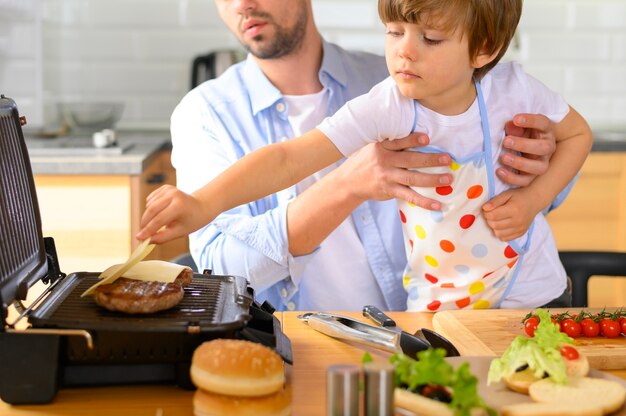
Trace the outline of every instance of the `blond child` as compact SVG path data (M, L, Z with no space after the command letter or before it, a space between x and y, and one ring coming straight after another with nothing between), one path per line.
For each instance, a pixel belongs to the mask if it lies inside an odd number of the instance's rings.
M168 239L187 234L207 224L223 211L286 188L373 141L403 137L414 130L429 134L431 152L448 152L455 160L448 169L454 176L452 184L436 188L413 188L427 197L426 204L407 191L406 201L398 200L408 262L403 278L408 295L407 310L428 311L459 308L537 307L557 297L566 288L566 280L549 226L541 212L571 180L582 165L591 145L591 133L585 121L556 94L528 75L515 63L497 64L505 52L517 26L522 8L522 0L457 0L379 0L379 14L387 29L385 50L390 77L376 86L369 93L351 101L317 128L293 140L265 147L246 156L207 185L188 196L172 187L162 187L149 196L139 238L147 238L166 224L161 234ZM503 138L502 125L516 113L544 113L554 122L557 147L547 172L525 188L513 189L494 176Z

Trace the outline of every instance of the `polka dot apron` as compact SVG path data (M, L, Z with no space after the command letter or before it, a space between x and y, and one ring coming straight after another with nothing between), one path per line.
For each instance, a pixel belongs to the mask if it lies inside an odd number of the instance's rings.
M480 309L497 307L513 285L526 247L519 247L515 242L507 243L497 239L483 217L481 207L494 196L494 167L486 108L479 83L475 81L483 134L483 151L461 160L454 160L449 167L454 175L452 185L433 188L414 188L418 193L442 202L442 210L430 211L399 200L398 204L404 233L408 262L403 279L403 285L408 292L407 311L432 311L469 308ZM443 172L440 168L419 169L423 172Z

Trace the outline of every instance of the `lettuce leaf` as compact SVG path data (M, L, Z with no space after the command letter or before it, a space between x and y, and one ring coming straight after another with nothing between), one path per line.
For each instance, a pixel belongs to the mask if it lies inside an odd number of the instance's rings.
M524 336L517 336L501 357L493 360L489 370L487 384L497 382L503 378L511 375L520 367L526 365L532 370L537 378L542 378L545 372L556 383L564 384L568 383L566 364L560 353L560 346L573 343L573 339L560 331L557 324L552 323L550 314L546 310L540 309L536 311L540 321L532 339Z
M445 360L446 351L442 349L428 349L418 353L418 360L416 361L405 355L400 353L393 354L390 358L390 362L394 365L396 386L401 387L408 386L409 390L415 391L418 386L429 385L438 385L450 388L452 400L448 405L457 415L469 416L472 408L479 407L485 409L489 415L496 415L495 411L487 406L478 394L478 379L470 373L469 363L463 363L455 370L453 366Z

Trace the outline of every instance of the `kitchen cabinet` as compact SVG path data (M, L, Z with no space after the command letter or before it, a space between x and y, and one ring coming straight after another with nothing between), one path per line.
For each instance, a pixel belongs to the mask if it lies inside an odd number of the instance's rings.
M170 151L158 151L147 160L142 173L136 174L35 174L35 181L41 213L44 236L54 236L60 263L61 270L67 273L77 271L100 271L113 264L124 262L132 251L138 244L134 237L139 228L140 219L144 209L146 196L162 184L175 184L175 172L169 163ZM188 250L187 239L183 238L158 247L147 258L169 260Z
M592 152L583 166L578 180L571 193L562 206L547 216L555 236L559 250L595 250L626 251L626 152ZM590 281L590 306L617 306L626 305L626 278L593 277Z

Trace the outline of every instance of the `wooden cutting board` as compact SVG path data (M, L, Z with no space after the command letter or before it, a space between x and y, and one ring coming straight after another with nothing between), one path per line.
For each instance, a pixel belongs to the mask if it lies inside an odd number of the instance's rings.
M462 355L475 356L500 356L508 347L514 338L519 335L526 336L521 321L529 310L471 310L445 311L437 312L433 317L433 328L450 340L457 348ZM575 344L580 351L587 356L591 367L600 370L619 370L626 369L626 336L622 335L618 338L610 339L604 337L586 338L582 337L575 339ZM581 309L573 308L568 310L572 314L577 312ZM552 313L564 312L567 310L552 309ZM600 310L587 309L592 312Z

